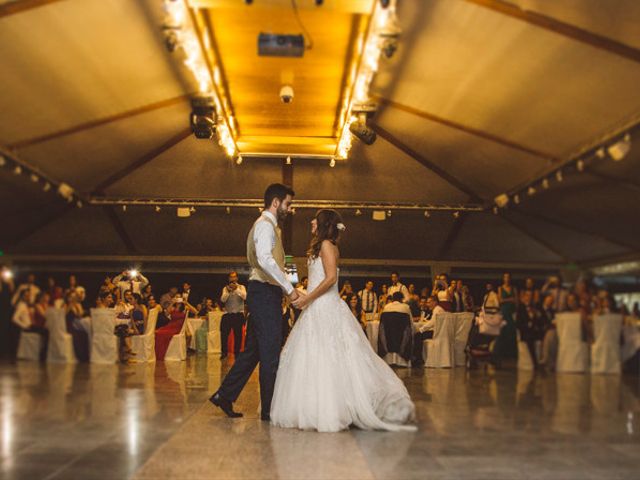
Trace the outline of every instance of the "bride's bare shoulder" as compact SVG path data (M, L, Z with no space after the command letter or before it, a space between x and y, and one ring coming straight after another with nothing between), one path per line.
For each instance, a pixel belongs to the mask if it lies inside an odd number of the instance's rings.
M338 258L339 256L339 250L338 246L329 240L323 240L321 247L320 255L324 257L328 255Z

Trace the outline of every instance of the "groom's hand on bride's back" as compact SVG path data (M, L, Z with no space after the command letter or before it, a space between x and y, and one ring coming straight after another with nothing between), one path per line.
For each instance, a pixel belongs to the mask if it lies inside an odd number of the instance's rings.
M294 302L301 297L297 289L293 289L293 290L289 296L288 294L288 297L289 301L293 303Z

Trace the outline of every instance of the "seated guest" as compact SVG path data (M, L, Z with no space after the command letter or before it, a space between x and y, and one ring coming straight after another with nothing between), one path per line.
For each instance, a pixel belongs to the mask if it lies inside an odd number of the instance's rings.
M544 319L533 303L533 292L530 290L526 290L521 293L520 298L521 302L518 306L516 313L516 326L520 334L520 340L526 343L535 369L538 369L538 364L535 343L542 340L544 335Z
M411 360L413 343L411 311L408 305L404 302L404 294L400 291L396 291L392 296L392 302L385 306L381 315L378 339L378 354L389 363L396 363L396 354L406 362ZM398 360L397 365L403 365Z
M146 328L146 324L148 316L148 312L146 306L142 302L142 296L137 293L133 293L132 296L131 325L132 331L130 332L134 335L139 335L144 334Z
M213 299L204 297L201 308L199 309L198 316L202 317L206 317L209 313L217 311L214 304Z
M171 287L168 292L164 293L160 298L159 302L161 306L165 311L169 309L178 294L178 287Z
M413 317L414 322L426 322L431 313L431 311L428 306L428 297L429 296L425 295L420 297L418 315Z
M142 293L143 303L148 304L148 301L149 297L153 295L152 288L153 287L149 284L145 286Z
M87 329L82 323L82 319L85 313L81 305L78 300L75 292L69 292L66 297L66 319L67 331L72 335L74 351L77 359L81 362L89 362L89 339Z
M494 283L486 283L486 292L483 301L482 308L485 312L490 313L497 313L500 308L500 303L498 295L493 284Z
M114 301L113 294L107 291L101 291L98 296L96 303L96 308L114 308Z
M133 295L131 290L125 290L123 297L116 305L115 308L116 317L120 319L130 319L133 308Z
M364 313L362 309L358 295L351 293L353 294L349 294L345 300L350 309L352 314L361 325L363 329L366 329L366 325Z
M16 305L12 320L20 328L22 332L37 333L42 337L40 355L40 361L45 361L47 350L49 333L45 326L45 320L44 313L48 307L49 297L48 293L44 292L40 292L37 297L35 307L30 307L28 303L30 297L28 289L23 291Z
M176 300L170 307L170 320L168 324L156 330L155 341L155 346L156 358L159 360L163 360L173 336L179 334L189 311L195 314L198 312L187 302Z
M424 306L427 308L426 314L423 321L421 315L421 322L424 322L418 329L414 337L413 360L415 366L424 365L424 360L422 357L422 347L424 340L433 338L433 332L435 325L435 319L438 314L446 312L439 304L437 296L433 295L426 299Z
M462 295L463 304L464 312L474 312L474 302L473 298L470 293L469 289L467 285L462 285L461 289ZM461 281L458 282L461 284Z

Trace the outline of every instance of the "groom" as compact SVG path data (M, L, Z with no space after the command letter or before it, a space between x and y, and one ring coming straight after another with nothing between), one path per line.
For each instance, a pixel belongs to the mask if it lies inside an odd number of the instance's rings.
M264 210L253 226L247 237L247 257L251 270L247 292L247 302L250 313L245 350L239 356L218 390L210 399L213 404L223 410L226 415L232 418L242 417L242 413L233 410L233 405L259 362L260 364L259 380L262 412L261 419L268 422L282 342L282 317L281 310L282 290L293 302L300 296L288 280L285 271L285 256L278 222L283 221L290 212L294 192L290 187L280 184L272 184L266 190L264 196Z

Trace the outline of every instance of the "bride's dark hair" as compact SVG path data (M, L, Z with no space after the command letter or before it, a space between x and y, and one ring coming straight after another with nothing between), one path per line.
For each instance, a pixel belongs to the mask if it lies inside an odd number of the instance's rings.
M319 255L322 243L325 240L329 240L335 245L337 245L340 239L341 231L338 225L341 224L343 228L341 215L337 211L330 209L320 209L316 214L315 218L317 222L317 230L311 241L309 249L307 253L311 258L317 258Z

